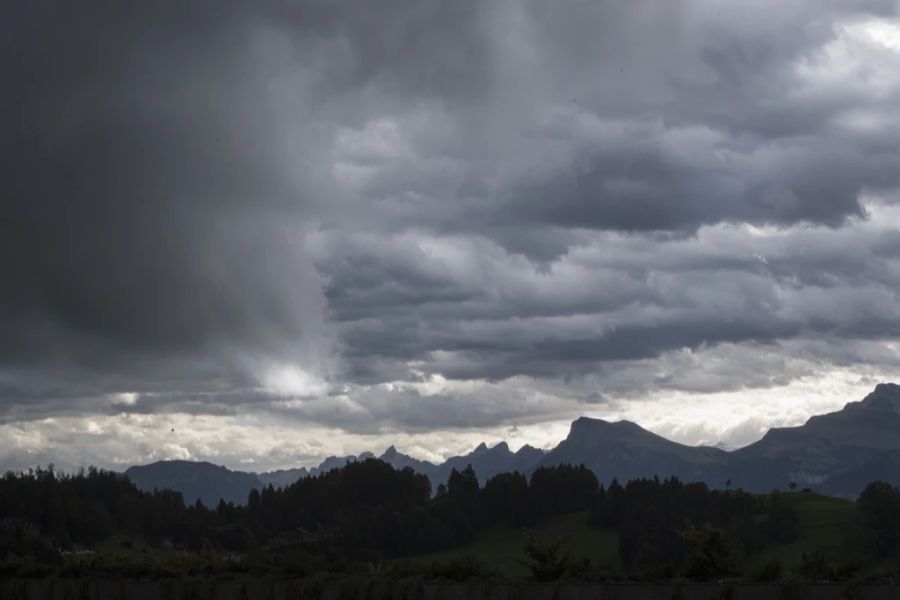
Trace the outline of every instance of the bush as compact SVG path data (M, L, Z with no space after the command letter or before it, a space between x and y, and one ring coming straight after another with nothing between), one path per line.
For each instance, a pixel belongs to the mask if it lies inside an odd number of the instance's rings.
M778 581L782 578L783 572L783 567L781 562L776 558L772 558L753 573L751 579L758 582L773 582Z
M705 581L715 578L734 576L737 572L736 558L732 543L721 529L714 528L706 524L700 528L690 527L680 533L687 549L684 573L687 577L693 580Z
M467 554L458 558L450 560L446 562L436 562L431 564L430 571L430 578L445 579L456 581L481 580L494 578L497 574L496 571L488 567L481 561L471 555Z
M526 539L524 550L528 560L522 562L530 571L533 579L537 581L554 581L560 579L570 570L571 560L564 547L566 542L566 538L561 538L553 542L542 542L536 539L532 533L526 532Z
M802 556L801 564L795 569L798 575L808 580L817 581L834 580L834 570L831 564L827 560L823 552L819 550L809 553L804 553Z

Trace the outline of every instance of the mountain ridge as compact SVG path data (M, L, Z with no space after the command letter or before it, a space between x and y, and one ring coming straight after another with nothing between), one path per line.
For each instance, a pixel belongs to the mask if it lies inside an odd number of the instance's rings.
M675 442L626 420L612 421L582 416L572 422L567 437L547 451L526 444L513 453L506 440L489 447L484 441L468 454L450 457L438 465L401 453L392 444L377 458L397 468L410 468L429 477L434 489L446 481L453 469L460 470L471 464L481 485L500 472L519 471L528 474L539 468L567 464L585 464L604 482L656 476L676 476L687 481L702 481L713 487L735 486L759 493L786 486L789 482L852 498L861 491L863 478L872 477L900 482L900 385L880 382L863 400L847 402L841 410L811 416L802 426L771 428L759 441L731 452L712 446L691 446ZM357 456L329 456L318 467L281 470L257 474L231 470L207 462L165 461L130 468L125 472L143 490L169 486L183 493L186 501L218 502L217 494L228 501L243 503L251 487L286 486L305 476L316 476L353 461L376 457L372 452L365 452ZM180 468L187 471L180 481L175 472Z

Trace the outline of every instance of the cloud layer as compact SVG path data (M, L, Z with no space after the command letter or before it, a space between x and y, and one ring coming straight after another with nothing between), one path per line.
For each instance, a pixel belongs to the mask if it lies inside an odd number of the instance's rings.
M795 421L879 380L900 375L900 29L896 2L718 2L687 0L662 4L601 2L392 3L309 2L102 5L89 12L65 2L31 2L11 9L2 26L8 91L0 107L5 130L0 228L0 427L8 428L0 459L17 467L60 454L105 464L179 455L241 461L227 440L268 436L285 451L249 441L240 451L262 466L284 466L398 437L429 458L455 450L442 431L470 440L522 431L538 437L578 414L633 417L685 442L747 443L769 425ZM761 415L747 412L761 390L784 398ZM83 433L101 421L107 445L93 453ZM185 421L177 441L164 434L172 414Z

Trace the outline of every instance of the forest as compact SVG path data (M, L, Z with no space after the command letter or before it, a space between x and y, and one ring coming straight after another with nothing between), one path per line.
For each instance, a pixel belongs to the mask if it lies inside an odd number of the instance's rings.
M325 572L346 572L379 565L422 571L423 576L488 577L492 569L474 557L424 566L414 558L468 544L484 530L503 524L521 530L528 570L535 579L619 577L657 580L678 577L696 581L743 577L779 579L783 566L773 562L754 574L742 571L743 559L769 544L788 544L800 536L799 515L788 498L805 492L752 494L739 490L712 490L702 483L686 483L674 478L613 481L604 487L587 467L567 465L539 468L528 477L518 472L498 474L480 487L472 467L452 472L447 482L432 490L428 479L408 468L398 470L378 460L368 458L279 489L271 486L251 491L246 504L186 505L179 493L166 490L142 492L121 474L94 468L74 473L57 473L52 467L6 473L0 480L0 574L18 576L109 574L148 577L188 573L239 572L304 576ZM805 556L798 572L810 578L832 579L852 576L864 567L863 560L875 564L896 556L900 547L900 489L874 481L857 500L853 527L848 533L859 547L858 560L835 566L816 553ZM529 531L550 518L585 511L590 527L616 533L619 562L612 573L566 551L564 540L538 539Z

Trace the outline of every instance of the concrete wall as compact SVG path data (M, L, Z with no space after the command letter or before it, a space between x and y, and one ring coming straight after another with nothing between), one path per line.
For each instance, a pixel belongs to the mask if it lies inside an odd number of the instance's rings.
M2 580L0 584L0 600L676 600L900 600L900 585L807 584L787 587L775 584L671 584L614 583L592 584L472 583L468 584L438 583L358 584L350 585L333 582L322 584L301 581L233 580L186 581L172 580L152 581L74 580Z

